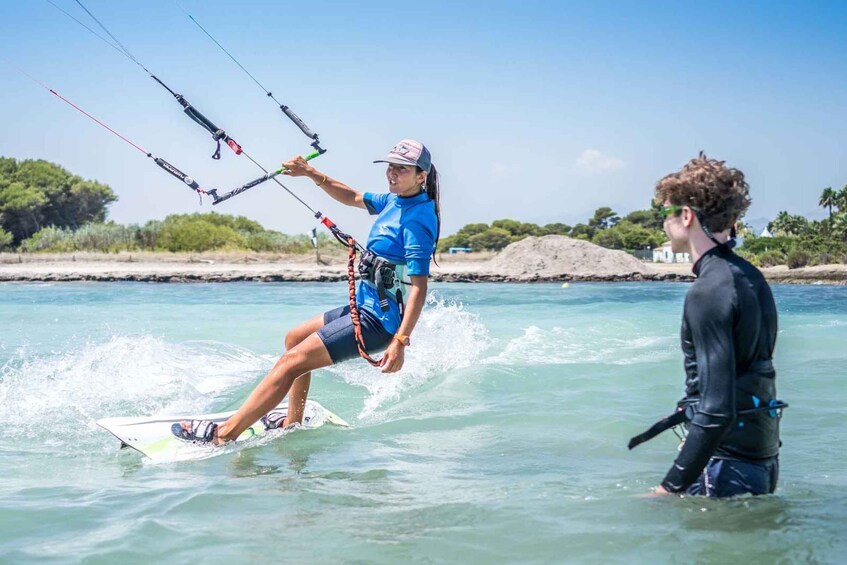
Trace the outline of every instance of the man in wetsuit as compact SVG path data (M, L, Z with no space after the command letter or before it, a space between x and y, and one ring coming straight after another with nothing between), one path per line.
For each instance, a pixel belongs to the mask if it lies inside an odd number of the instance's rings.
M676 460L655 492L725 497L748 493L756 495L775 492L778 477L779 421L784 404L776 400L775 373L772 361L777 332L777 313L772 293L761 272L732 251L735 223L749 207L748 187L742 172L701 154L680 170L660 180L656 188L656 201L661 203L665 229L675 253L689 252L697 279L686 294L681 332L686 378L685 396L677 408L688 428L687 437Z

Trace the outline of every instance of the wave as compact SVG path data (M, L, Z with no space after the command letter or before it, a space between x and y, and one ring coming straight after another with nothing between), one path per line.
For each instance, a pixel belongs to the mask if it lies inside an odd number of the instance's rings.
M459 301L445 300L438 292L431 292L427 298L427 306L422 313L415 329L412 346L406 349L404 366L398 373L386 374L359 359L346 362L327 369L350 384L364 388L368 394L358 419L379 418L378 411L387 402L400 399L404 392L419 388L436 378L456 370L470 366L477 361L492 342L487 330L475 314L467 312Z
M486 359L484 363L516 366L555 364L598 363L624 365L667 360L678 354L678 338L674 335L652 335L643 333L643 328L610 324L602 326L571 328L556 327L547 330L534 326L528 326L522 335L509 341L498 355Z
M49 450L70 450L72 445L92 442L96 419L108 416L187 413L207 411L225 392L254 380L256 373L268 369L272 361L239 347L212 341L198 341L173 344L151 336L114 336L104 343L87 343L72 351L32 357L22 348L0 369L0 424L4 429L4 438Z

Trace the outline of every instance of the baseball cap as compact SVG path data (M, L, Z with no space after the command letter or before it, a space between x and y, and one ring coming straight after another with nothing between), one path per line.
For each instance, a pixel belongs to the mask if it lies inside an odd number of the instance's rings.
M394 164L416 166L428 173L431 171L431 156L429 150L421 143L417 141L409 139L404 139L396 144L390 151L385 159L379 160L375 160L374 163L390 163Z

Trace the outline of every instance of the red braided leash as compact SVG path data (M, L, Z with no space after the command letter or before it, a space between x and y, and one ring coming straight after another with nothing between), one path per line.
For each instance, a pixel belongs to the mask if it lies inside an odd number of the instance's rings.
M373 366L380 366L381 361L375 359L368 354L366 348L362 333L360 317L357 306L355 280L355 271L354 267L356 255L356 247L354 238L348 236L348 290L351 320L352 320L357 348L361 357L366 360Z

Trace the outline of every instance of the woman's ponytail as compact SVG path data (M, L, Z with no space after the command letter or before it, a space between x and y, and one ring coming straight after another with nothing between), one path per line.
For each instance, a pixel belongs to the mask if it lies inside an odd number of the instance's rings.
M426 177L425 190L430 199L434 202L436 216L437 218L437 231L435 241L435 248L433 252L433 260L435 260L437 247L440 236L441 225L440 206L440 198L438 174L435 166L432 163L430 170Z

